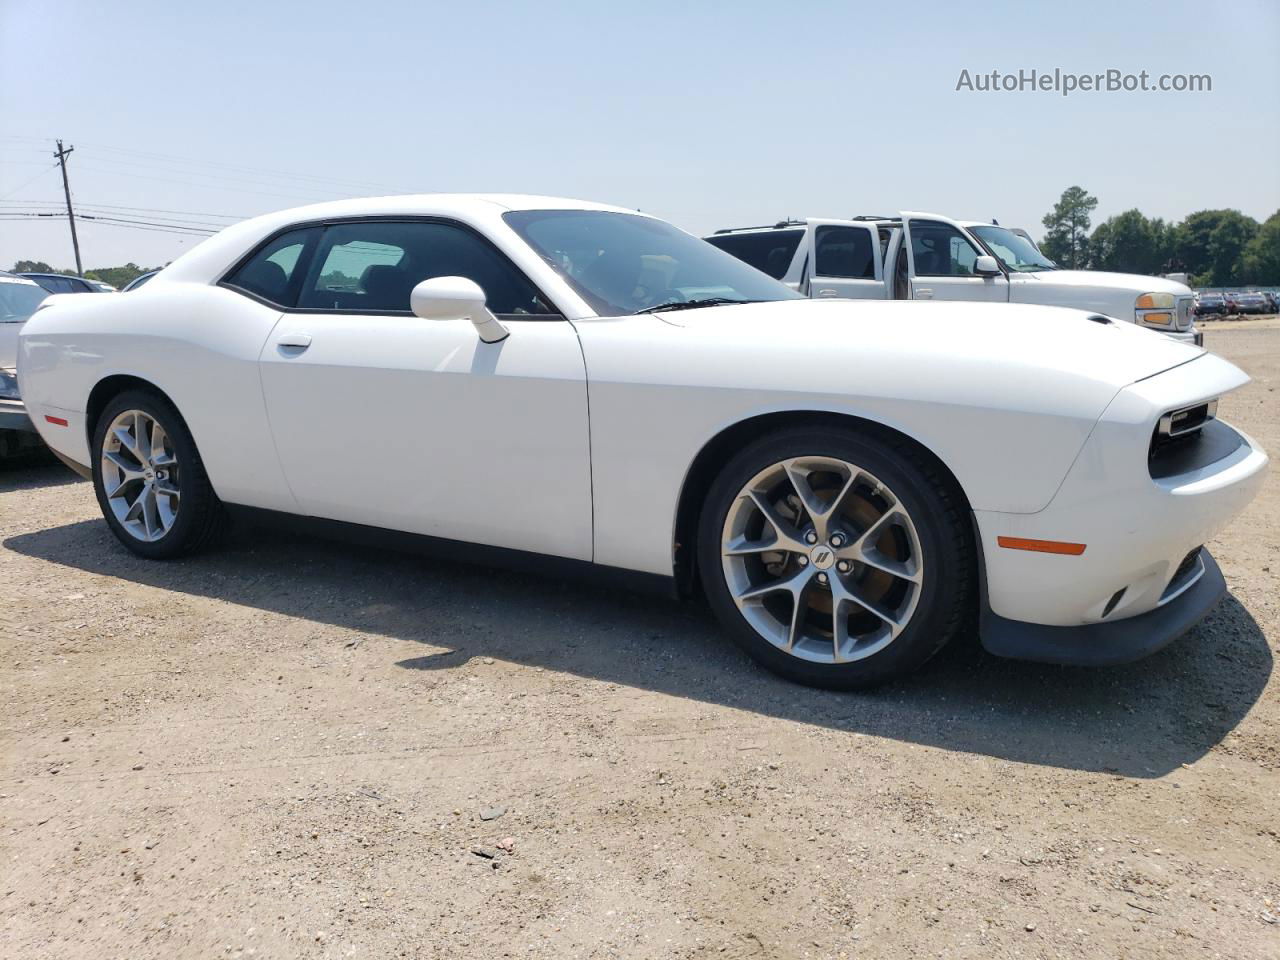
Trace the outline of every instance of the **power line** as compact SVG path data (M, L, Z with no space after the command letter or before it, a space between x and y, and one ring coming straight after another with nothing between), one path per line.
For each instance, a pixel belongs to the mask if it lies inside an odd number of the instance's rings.
M50 165L46 165L44 169L30 178L22 182L14 189L0 197L0 200L6 199L19 192L31 183L43 176L57 167L57 163Z
M194 228L183 228L172 225L150 224L145 221L113 220L81 215L79 220L97 225L143 230L149 232L158 232L184 236L204 238L212 235L213 231L198 230ZM21 214L0 212L0 221L15 222L31 222L35 220L52 220L65 219L66 215L61 213L31 214Z
M306 180L357 187L367 189L389 190L396 193L405 193L412 192L400 187L387 184L341 178L333 178L309 174L207 160L202 160L148 151L142 151L99 144L87 144L97 150L136 156L180 165L214 167L239 172L256 174L287 179L291 181Z
M82 161L81 166L101 173L105 173L153 182L162 182L197 188L229 190L279 198L296 200L301 199L312 203L318 202L315 195L306 195L254 190L241 187L228 187L215 184L194 182L187 180L160 177L144 174L132 174L117 170L95 167L92 162L87 165Z
M178 214L238 221L248 219L254 215L235 215L197 211L189 211L122 205L91 203L82 203L82 207L86 208L133 211L138 211L150 213ZM59 205L59 201L38 200L18 201L25 204L40 205Z
M201 228L210 228L214 231L223 229L231 224L223 222L207 221L147 214L148 219L162 221L168 224ZM85 219L87 214L98 214L102 218L114 218L118 217L137 218L144 215L136 213L100 209L94 206L80 204L76 210L81 219ZM39 209L32 211L23 209L14 205L0 205L0 212L15 213L31 212L38 213L44 213L49 211Z

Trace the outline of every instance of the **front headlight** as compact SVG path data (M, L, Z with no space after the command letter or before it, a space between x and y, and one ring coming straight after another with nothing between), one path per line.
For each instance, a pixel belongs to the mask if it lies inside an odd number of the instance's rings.
M1135 321L1140 325L1159 328L1171 328L1174 324L1173 309L1175 305L1175 298L1173 294L1165 293L1144 293L1138 297L1135 303Z
M16 375L16 371L4 369L0 369L0 398L7 399L20 399L20 397Z

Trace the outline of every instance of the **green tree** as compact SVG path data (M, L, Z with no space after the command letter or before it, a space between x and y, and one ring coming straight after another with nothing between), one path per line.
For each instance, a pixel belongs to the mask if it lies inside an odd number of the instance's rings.
M1065 190L1051 212L1044 217L1042 223L1047 229L1042 246L1044 254L1070 270L1084 268L1088 263L1088 252L1090 215L1097 205L1097 199L1079 186L1072 186Z
M1250 283L1273 285L1280 284L1280 211L1277 211L1263 223L1245 249L1243 256L1243 281Z
M91 272L100 280L120 289L142 274L158 268L140 266L132 262L130 262L123 266L100 268L94 268Z
M1158 218L1148 219L1136 208L1109 218L1096 228L1089 240L1090 267L1095 269L1156 275L1165 272L1173 255L1172 243L1173 229Z
M1177 228L1176 254L1196 285L1231 285L1242 281L1244 274L1243 253L1260 228L1256 221L1237 210L1223 209L1198 211L1188 216Z
M24 273L28 272L37 273L52 273L57 272L45 262L39 261L19 260L13 265L12 272L17 273Z

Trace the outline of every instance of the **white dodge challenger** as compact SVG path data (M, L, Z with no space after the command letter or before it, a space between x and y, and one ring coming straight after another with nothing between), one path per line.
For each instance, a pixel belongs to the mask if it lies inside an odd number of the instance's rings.
M107 524L128 549L159 560L204 547L236 509L296 517L333 530L434 546L467 558L617 574L706 598L730 634L763 665L799 682L848 689L914 669L970 622L994 654L1056 662L1104 664L1131 660L1160 648L1205 616L1226 588L1203 543L1248 503L1262 481L1268 457L1251 439L1215 418L1218 399L1248 378L1224 359L1154 333L1072 309L975 303L810 301L711 245L646 214L591 203L522 196L440 195L343 201L266 215L229 228L186 254L130 297L51 297L21 331L18 378L31 418L53 451L93 483Z

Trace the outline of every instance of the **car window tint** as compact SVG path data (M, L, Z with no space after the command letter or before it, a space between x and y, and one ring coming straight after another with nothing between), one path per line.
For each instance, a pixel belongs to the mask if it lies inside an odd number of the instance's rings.
M815 245L815 275L835 278L874 279L873 245L871 239L871 231L865 228L827 225L816 228Z
M299 263L310 239L317 233L316 228L304 228L282 234L267 242L228 277L225 282L276 304L287 306L293 303Z
M961 232L950 225L931 221L911 220L910 225L911 245L915 274L919 276L975 276L973 268L979 253Z
M556 312L543 302L533 284L505 256L471 230L452 224L426 221L347 222L328 226L321 238L313 266L297 303L303 309L386 313L410 311L410 292L422 280L455 275L473 280L484 290L488 307L494 314L521 315L546 315Z
M708 242L772 277L780 280L785 276L804 234L803 230L773 230L775 231L743 234L716 235L707 238Z
M527 210L506 212L502 218L554 270L561 275L599 316L617 316L669 304L713 298L746 302L803 299L801 295L730 254L667 223L644 216L595 210Z

